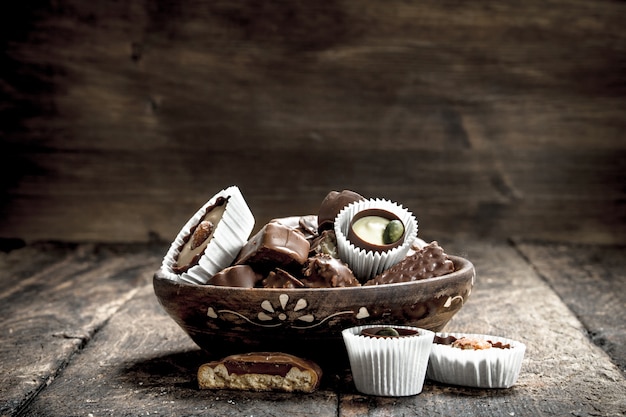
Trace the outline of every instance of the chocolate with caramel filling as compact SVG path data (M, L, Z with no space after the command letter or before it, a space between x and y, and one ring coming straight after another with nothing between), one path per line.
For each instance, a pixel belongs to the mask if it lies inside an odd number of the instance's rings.
M197 264L211 240L226 208L229 197L225 197L219 196L214 203L207 208L203 217L190 231L179 251L175 264L172 267L173 272L180 274L186 271L191 267Z
M277 352L253 352L245 354L235 354L222 359L201 365L198 370L198 381L200 389L233 389L263 391L276 390L291 392L295 391L306 392L311 392L318 388L322 375L322 369L314 362L289 354Z

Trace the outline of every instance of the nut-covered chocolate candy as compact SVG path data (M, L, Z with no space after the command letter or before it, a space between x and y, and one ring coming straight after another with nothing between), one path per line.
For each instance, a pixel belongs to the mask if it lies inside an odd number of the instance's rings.
M324 230L328 230L333 228L334 221L339 212L345 207L351 203L358 201L364 200L365 198L356 192L348 190L344 190L340 192L334 191L329 192L322 202L318 212L318 230L320 233Z
M352 287L361 285L355 277L350 269L344 263L337 259L325 254L319 254L309 259L303 271L304 276L301 280L306 287L320 288L337 287Z
M365 285L376 285L414 281L443 275L454 272L454 264L445 253L435 240L421 249L406 257L400 262L391 267L365 283Z

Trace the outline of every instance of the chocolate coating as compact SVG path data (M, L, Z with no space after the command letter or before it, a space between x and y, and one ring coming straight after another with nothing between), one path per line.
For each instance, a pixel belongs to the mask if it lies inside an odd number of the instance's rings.
M392 338L412 336L419 335L419 331L414 329L410 329L389 327L374 327L372 328L366 328L361 331L361 335L370 337L383 338ZM383 334L380 332L390 328L397 332L397 335L393 335Z
M263 276L255 271L248 265L236 265L224 269L211 277L206 284L213 285L235 287L253 288L258 282L262 280Z
M334 191L329 192L321 203L318 213L318 230L320 233L324 230L328 230L333 228L334 220L341 210L352 202L365 200L365 198L356 192L348 190L344 190L340 192Z
M300 268L307 260L310 247L309 243L303 234L289 227L277 222L271 222L266 225L245 244L234 263L238 265L247 264L251 266L260 273L265 274L277 267L289 270L295 268Z
M318 232L317 215L305 215L303 216L293 216L281 218L276 218L271 220L270 222L275 222L287 226L300 232L310 241L318 236Z
M337 243L336 236L334 230L325 230L311 242L310 256L313 256L317 254L325 254L329 255L334 258L339 258L337 247Z
M267 390L312 392L318 388L323 374L320 366L315 362L286 353L276 352L251 352L247 353L230 355L222 359L201 365L198 370L198 381L200 389L231 389L263 391ZM225 369L227 376L220 372L219 368ZM291 377L289 381L285 380L290 374L297 375ZM210 377L218 373L220 377Z
M176 258L176 263L172 266L172 270L176 273L182 273L198 263L208 245L212 239L218 224L223 216L228 201L230 197L223 197L221 196L216 199L215 203L206 208L205 213L197 225L192 228L188 236L186 236L184 242L179 249L179 253Z
M376 285L414 281L444 275L454 271L454 264L445 253L435 240L421 249L406 257L400 262L391 267L365 283L364 285Z
M304 276L301 280L306 287L318 288L339 287L350 287L359 286L360 284L346 264L337 259L325 254L319 254L309 259L303 271Z
M262 287L267 288L300 288L305 287L303 283L292 275L285 271L279 268L274 269L276 270L270 272L267 278L262 281Z
M359 248L374 252L382 252L390 250L401 245L404 241L404 230L402 233L401 237L396 241L389 244L378 244L366 240L360 237L355 231L353 227L356 221L371 216L379 217L390 220L400 220L398 216L386 210L385 210L375 208L363 210L355 214L351 221L347 237L349 241ZM383 235L383 231L381 231L381 242Z

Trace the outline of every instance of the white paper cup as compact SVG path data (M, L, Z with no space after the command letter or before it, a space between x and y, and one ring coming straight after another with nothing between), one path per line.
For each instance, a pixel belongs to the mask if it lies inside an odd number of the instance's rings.
M335 219L334 226L339 257L348 264L357 278L362 281L372 278L397 263L404 259L417 235L418 228L417 221L411 212L396 203L387 200L377 199L371 199L352 203L342 209ZM359 212L368 209L381 209L395 214L403 222L405 229L404 240L402 244L390 250L380 252L362 249L356 246L347 238L351 220Z
M343 330L342 334L348 354L353 378L357 390L364 394L380 396L410 396L419 394L422 390L434 333L428 330L407 326L385 325L369 325L355 327ZM361 335L361 330L374 327L388 327L417 330L419 334L411 336L382 338Z
M434 381L454 385L484 388L508 388L514 385L519 376L526 347L523 343L506 338L488 335L455 333L436 333L440 337L453 336L457 338L466 337L476 338L511 345L510 349L503 349L494 347L481 350L467 350L455 348L450 345L434 344L430 354L427 378Z
M182 228L173 242L163 260L161 269L167 277L175 281L184 281L189 283L204 284L214 275L231 264L247 241L254 226L255 220L241 192L237 186L232 186L218 192L193 215ZM213 236L197 264L180 274L173 272L172 267L175 263L180 250L193 227L199 223L205 214L207 207L213 205L220 196L229 198L221 220L217 224Z

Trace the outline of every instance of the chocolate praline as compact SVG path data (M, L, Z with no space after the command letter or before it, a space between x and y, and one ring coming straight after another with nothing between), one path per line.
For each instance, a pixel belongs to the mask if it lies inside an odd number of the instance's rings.
M333 191L329 192L321 203L318 213L318 230L320 234L324 230L328 230L333 228L334 221L336 217L343 208L352 203L357 201L361 201L365 199L362 195L350 190L342 190L341 192Z
M389 244L377 244L366 240L358 236L354 229L355 223L359 220L366 217L380 217L390 221L395 220L401 221L401 219L395 214L386 210L374 208L363 210L355 214L350 223L347 238L352 244L359 248L374 252L385 252L401 245L404 241L405 231L403 230L400 238Z
M361 335L370 337L381 338L389 338L406 337L419 335L419 331L415 329L398 328L391 326L383 326L379 327L375 327L363 329L361 332ZM391 335L387 333L387 330L391 330L395 331L398 335Z

